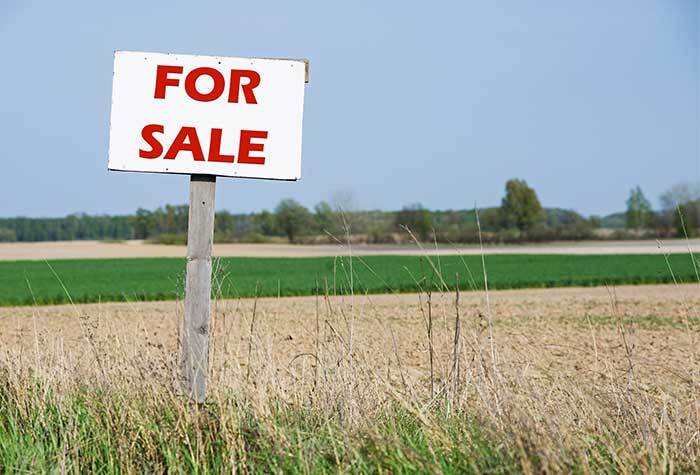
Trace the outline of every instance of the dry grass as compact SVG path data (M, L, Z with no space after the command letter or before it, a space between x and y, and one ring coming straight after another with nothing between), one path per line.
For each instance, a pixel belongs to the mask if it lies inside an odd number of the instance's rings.
M670 473L697 470L700 453L700 396L697 335L700 328L698 285L577 289L527 290L491 293L488 307L482 293L451 293L341 297L318 296L309 298L215 301L209 403L197 409L182 397L176 383L179 303L118 304L0 309L0 373L4 413L0 412L0 448L6 468L74 470L89 463L103 471L181 470L308 471L473 471ZM30 450L22 444L44 447L43 451Z

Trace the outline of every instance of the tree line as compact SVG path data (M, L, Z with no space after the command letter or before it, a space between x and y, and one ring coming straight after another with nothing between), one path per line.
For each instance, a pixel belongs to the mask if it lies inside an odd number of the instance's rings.
M700 186L688 184L677 184L661 196L662 209L654 210L639 186L631 189L625 212L602 217L594 216L586 218L575 211L542 207L536 192L524 180L512 179L506 183L501 206L481 209L431 211L418 204L409 205L398 211L360 211L350 206L322 201L311 210L291 199L282 200L273 211L235 215L222 209L215 214L215 242L255 242L286 241L299 243L341 242L398 243L416 240L449 243L490 242L512 242L589 239L601 238L614 239L648 237L696 236L700 225ZM0 241L115 240L139 239L161 243L184 243L187 237L188 205L168 205L154 210L138 209L135 214L118 216L75 214L60 218L0 218Z

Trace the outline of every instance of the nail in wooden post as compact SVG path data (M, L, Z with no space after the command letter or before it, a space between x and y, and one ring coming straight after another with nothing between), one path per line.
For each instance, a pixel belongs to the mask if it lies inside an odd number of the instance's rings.
M193 400L200 403L205 401L208 367L209 333L210 326L212 254L215 208L215 193L216 177L207 175L191 175L186 272L185 303L184 325L182 336L181 349L185 389Z

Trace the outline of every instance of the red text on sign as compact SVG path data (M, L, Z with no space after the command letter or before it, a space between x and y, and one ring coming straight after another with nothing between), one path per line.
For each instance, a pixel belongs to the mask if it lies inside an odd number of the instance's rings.
M181 152L189 152L195 161L206 161L196 127L183 126L179 131L162 158L172 160L176 159ZM251 164L264 165L266 157L259 155L251 156L251 152L264 152L264 145L261 141L268 138L268 131L244 130L240 130L238 146L237 163L242 164ZM163 153L164 148L162 143L154 134L165 134L164 126L159 124L149 124L143 127L141 134L143 139L150 148L146 149L139 149L139 157L147 159L159 158ZM222 129L212 128L210 132L209 148L206 158L207 162L215 162L234 163L235 158L233 154L222 153Z
M202 102L211 102L221 97L226 90L227 80L222 72L217 69L209 67L198 67L188 72L185 77L184 86L186 94L194 100ZM245 102L249 104L257 104L254 90L260 83L260 76L256 71L248 70L231 69L228 76L228 88L227 103L239 103L240 95L242 90ZM154 98L159 99L165 99L167 87L180 87L180 77L183 73L183 66L157 65ZM202 91L197 88L197 81L202 77L209 77L213 82L213 87L208 91Z

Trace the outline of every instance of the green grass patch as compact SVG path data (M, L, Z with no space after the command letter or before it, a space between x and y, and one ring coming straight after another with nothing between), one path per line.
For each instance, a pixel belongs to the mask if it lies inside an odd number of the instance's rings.
M444 283L453 289L459 274L459 287L466 290L484 288L481 256L367 256L350 258L344 257L294 258L222 258L215 267L214 294L219 297L283 296L310 295L315 294L317 282L323 293L327 287L329 294L344 294L349 292L351 279L355 293L411 292L428 289L437 290ZM0 305L15 305L68 303L67 291L75 302L167 300L182 296L185 260L178 258L148 258L144 259L109 259L0 262ZM663 255L490 255L485 257L490 289L668 283L674 280ZM696 275L690 255L671 255L670 266L678 282L697 282Z
M30 387L20 395L4 384L0 391L0 469L6 473L306 473L442 473L449 474L508 473L521 472L514 452L491 439L474 419L463 414L440 418L439 432L427 428L414 417L397 410L377 417L371 429L348 430L335 420L323 417L312 408L279 407L267 417L257 414L239 401L223 398L217 403L199 407L189 405L185 400L165 397L157 401L147 395L132 394L125 396L82 390L56 397L49 388L46 395ZM31 404L31 408L23 407L20 402Z

